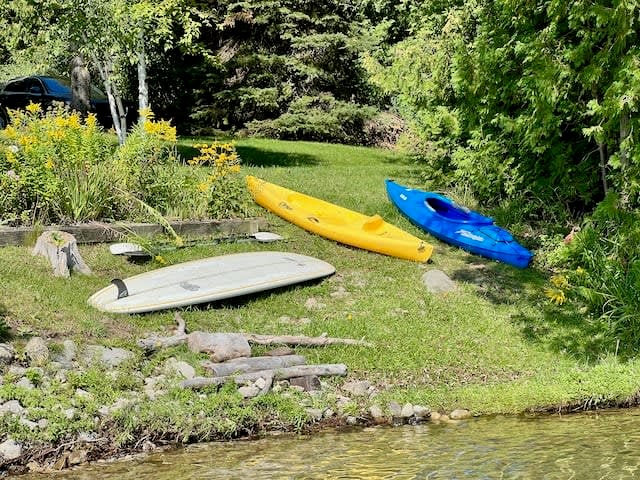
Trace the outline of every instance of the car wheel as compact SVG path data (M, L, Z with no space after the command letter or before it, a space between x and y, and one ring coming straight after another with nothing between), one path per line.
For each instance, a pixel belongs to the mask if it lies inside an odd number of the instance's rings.
M9 123L9 121L7 113L5 108L1 106L0 107L0 130L6 128L6 127Z

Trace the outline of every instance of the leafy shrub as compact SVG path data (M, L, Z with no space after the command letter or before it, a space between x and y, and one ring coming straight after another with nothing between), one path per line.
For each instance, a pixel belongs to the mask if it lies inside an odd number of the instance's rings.
M322 94L314 97L306 96L302 97L291 104L287 112L275 119L248 122L246 126L250 135L293 140L307 140L360 145L368 143L368 139L364 132L366 123L373 118L376 113L376 108L337 100L331 94Z
M152 111L141 112L142 121L134 126L125 145L117 146L100 128L91 114L84 122L78 115L60 106L43 113L38 104L31 104L26 111L12 111L12 124L0 134L0 216L2 223L23 224L38 221L44 223L75 222L108 218L118 220L157 220L157 214L185 218L240 216L245 214L248 200L239 180L240 159L232 144L215 142L212 146L202 145L200 155L185 164L177 155L175 128L165 121L154 121Z
M640 348L640 275L640 215L638 211L624 209L616 195L610 195L598 207L569 246L569 270L567 274L570 287L569 292L584 302L587 312L605 327L608 332L611 347L617 350L630 352Z
M197 189L207 202L207 213L212 218L229 218L246 216L249 200L244 183L239 174L240 170L240 158L233 144L215 142L211 144L203 144L195 145L200 151L200 155L195 157L188 162L191 165L211 168L205 179L197 184Z
M42 112L39 104L32 104L24 111L11 111L12 123L0 135L0 216L5 223L27 223L37 220L48 223L59 221L80 221L101 216L109 212L113 205L112 183L105 181L97 182L94 168L110 160L112 147L110 140L102 134L94 116L89 115L84 123L77 113L70 113L61 106Z

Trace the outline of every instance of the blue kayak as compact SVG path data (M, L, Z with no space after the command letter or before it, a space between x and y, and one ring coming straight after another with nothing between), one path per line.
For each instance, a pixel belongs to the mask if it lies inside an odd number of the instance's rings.
M447 197L436 193L405 187L388 179L385 181L388 196L392 203L413 223L439 239L473 253L509 264L519 268L527 268L534 254L519 244L508 231L496 225L493 219L459 205Z

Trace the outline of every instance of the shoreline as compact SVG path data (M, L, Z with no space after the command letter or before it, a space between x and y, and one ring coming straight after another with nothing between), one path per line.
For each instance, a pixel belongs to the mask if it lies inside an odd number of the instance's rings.
M226 384L219 390L211 388L195 392L183 389L184 398L180 398L180 382L184 380L185 367L175 356L163 354L164 360L149 371L148 364L155 361L154 355L142 357L126 350L93 345L80 348L67 339L61 347L34 336L20 353L12 344L0 344L5 366L0 387L4 393L12 391L18 400L0 401L3 422L14 427L19 440L8 439L0 445L0 477L28 473L48 473L97 461L112 461L192 444L236 439L253 440L280 433L312 434L332 429L409 425L429 422L436 423L457 422L483 416L462 408L446 412L432 410L427 406L377 401L379 389L369 381L350 378L317 382L308 390L287 380L277 382L268 394L244 398L237 385ZM228 421L234 423L220 430L204 430L181 437L178 429L172 430L151 427L158 419L156 413L149 413L145 422L127 433L122 422L145 412L170 412L169 416L177 414L195 399L227 403L212 420L214 425ZM516 414L557 415L614 408L628 408L640 405L640 392L625 398L601 402L586 398L580 401L538 408ZM136 383L141 389L135 392L132 383L111 392L120 395L111 404L97 405L107 398L98 386L79 388L77 379L98 374L122 382L122 375L143 380ZM58 401L74 406L60 411L61 405L49 402L49 410L30 406L35 398L42 399L51 395ZM70 431L53 441L42 440L52 428ZM248 409L243 420L239 417L231 420L230 412L240 408ZM201 411L183 420L193 423L204 419ZM14 354L10 363L6 364L7 352L13 348ZM287 418L282 411L296 410L295 415ZM34 421L38 414L44 418Z

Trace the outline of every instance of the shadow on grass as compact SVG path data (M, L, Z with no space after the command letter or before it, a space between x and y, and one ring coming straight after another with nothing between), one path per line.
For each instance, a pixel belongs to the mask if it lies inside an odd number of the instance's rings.
M236 149L244 165L269 167L274 166L286 167L299 166L313 166L319 163L318 159L313 155L283 151L276 151L268 149L261 149L256 147L237 145ZM178 154L183 160L187 161L199 155L199 150L190 145L180 144L177 147Z
M268 167L275 166L285 167L300 166L310 166L317 165L319 162L315 156L307 154L294 153L283 151L277 151L262 149L251 146L242 146L238 145L236 149L245 165Z
M526 308L520 308L518 312L511 315L511 322L519 329L524 340L541 345L553 351L569 355L578 360L586 362L596 361L608 354L617 354L619 359L624 361L632 356L632 352L625 352L621 346L620 350L607 334L606 324L596 321L589 321L586 315L578 310L578 306L567 303L561 306L556 305L544 296L543 292L549 285L546 276L534 268L522 270L487 260L470 257L467 261L467 265L452 272L451 276L453 280L474 285L479 295L496 305L533 305L540 313L530 314L525 313Z

